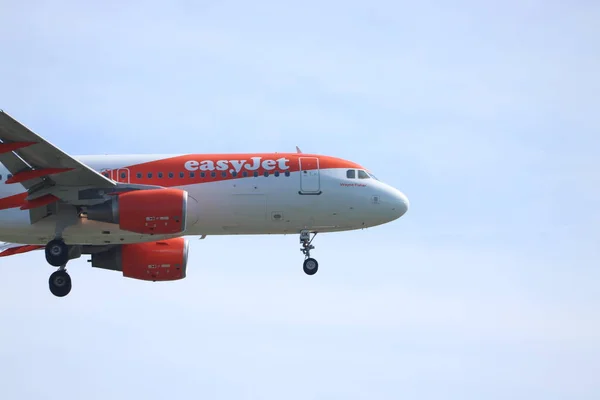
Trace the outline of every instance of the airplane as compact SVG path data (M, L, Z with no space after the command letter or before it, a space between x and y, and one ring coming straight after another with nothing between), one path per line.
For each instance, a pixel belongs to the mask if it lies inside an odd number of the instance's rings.
M92 267L122 272L123 277L149 281L172 281L186 278L189 243L185 236L236 235L298 234L304 258L303 271L308 275L315 275L319 266L317 260L310 256L316 234L363 229L388 223L402 217L409 209L409 201L403 193L378 179L371 171L354 162L331 156L302 153L298 147L295 153L141 155L104 155L70 156L0 110L0 242L0 257L44 249L47 263L58 269L49 276L49 289L54 296L63 297L70 293L73 284L65 266L69 261L89 254Z

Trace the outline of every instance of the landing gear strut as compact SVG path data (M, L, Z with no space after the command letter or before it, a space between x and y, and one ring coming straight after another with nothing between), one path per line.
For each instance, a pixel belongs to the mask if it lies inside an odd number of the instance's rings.
M303 268L304 272L308 275L314 275L318 270L318 263L315 259L310 257L310 250L315 248L312 244L312 242L318 233L315 232L311 240L310 236L311 232L307 230L303 230L300 234L300 242L302 246L300 250L305 256L305 260L303 264Z
M72 289L71 279L65 268L67 263L69 260L69 246L61 239L53 239L45 246L45 253L47 262L51 265L60 268L49 276L49 286L51 293L58 297L65 297Z

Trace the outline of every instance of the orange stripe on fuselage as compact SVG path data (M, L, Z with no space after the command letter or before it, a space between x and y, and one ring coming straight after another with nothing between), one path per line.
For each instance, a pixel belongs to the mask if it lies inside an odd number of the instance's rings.
M333 157L309 154L287 153L259 153L257 154L191 154L163 159L132 165L106 172L111 174L112 179L119 181L124 180L119 175L126 172L122 169L129 169L129 182L170 187L201 183L223 181L246 177L243 172L247 172L247 177L253 177L255 173L259 176L263 176L267 171L271 176L276 172L282 174L300 171L300 158L319 158L319 169L348 168L365 169L357 163ZM316 169L316 162L302 164L303 170ZM158 173L162 173L162 178L158 177Z
M169 187L230 180L245 177L242 172L247 171L249 177L253 177L255 170L260 177L267 171L271 175L278 171L281 175L287 171L291 173L300 171L300 158L319 158L319 169L366 169L356 163L335 157L300 153L256 153L254 154L192 154L156 160L144 163L127 166L107 172L111 178L120 181L119 172L124 169L129 170L129 179L130 183L136 183ZM26 198L28 194L24 192L0 199L0 210L19 207L29 208L47 204L55 200L48 197L35 201L27 202ZM315 162L309 162L303 165L303 169L316 169ZM219 161L226 161L227 169L219 171ZM202 165L210 166L211 162L215 170L202 170ZM257 165L257 157L260 164L256 170L246 168L247 164L252 168ZM163 174L163 178L158 178L158 172ZM186 168L186 162L189 166L194 172ZM194 177L190 177L190 171L194 173ZM236 176L232 175L232 170L236 172ZM215 176L211 177L211 172L215 172ZM170 173L174 174L172 178L168 177ZM204 177L201 176L201 171L205 173ZM225 177L221 174L226 171ZM141 173L141 178L136 177ZM150 172L152 177L148 178ZM263 164L267 160L271 161ZM183 177L179 176L183 172Z

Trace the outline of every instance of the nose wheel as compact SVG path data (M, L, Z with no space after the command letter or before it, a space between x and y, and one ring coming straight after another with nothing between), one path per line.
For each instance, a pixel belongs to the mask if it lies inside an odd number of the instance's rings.
M58 297L63 297L69 294L72 287L71 278L65 269L66 265L69 260L69 246L61 239L53 239L45 246L45 253L47 262L51 265L60 268L49 276L49 288L52 294Z
M313 235L311 239L311 232L307 230L303 230L300 234L300 242L302 246L300 250L305 256L305 260L303 264L303 268L304 272L308 275L314 275L318 270L318 263L316 259L310 257L310 250L315 248L312 244L312 242L317 235L316 231Z
M303 264L303 268L304 272L308 275L314 275L318 270L318 262L313 258L307 258L304 262Z

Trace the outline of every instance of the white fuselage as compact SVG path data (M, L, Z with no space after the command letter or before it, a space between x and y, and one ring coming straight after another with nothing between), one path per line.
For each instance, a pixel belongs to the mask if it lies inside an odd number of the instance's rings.
M371 177L364 179L348 178L348 167L317 169L308 173L301 168L287 174L251 176L225 180L220 180L171 186L187 191L189 195L185 235L281 234L294 233L307 229L316 232L331 232L358 229L375 226L397 219L407 211L408 201L402 193L388 185ZM0 211L0 241L28 244L44 244L56 236L57 224L68 223L62 234L66 243L95 245L140 242L181 235L163 236L144 235L120 230L117 225L89 220L73 214L73 206L31 224L30 211L13 208ZM111 178L123 183L136 183L136 175L126 167L163 159L170 156L146 156L81 156L75 158L99 172L111 170ZM9 173L4 167L0 166L0 197L4 198L25 191L21 184L4 184ZM189 164L174 171L164 171L165 187L169 179L168 174L188 174L191 170ZM300 162L294 158L289 162Z

